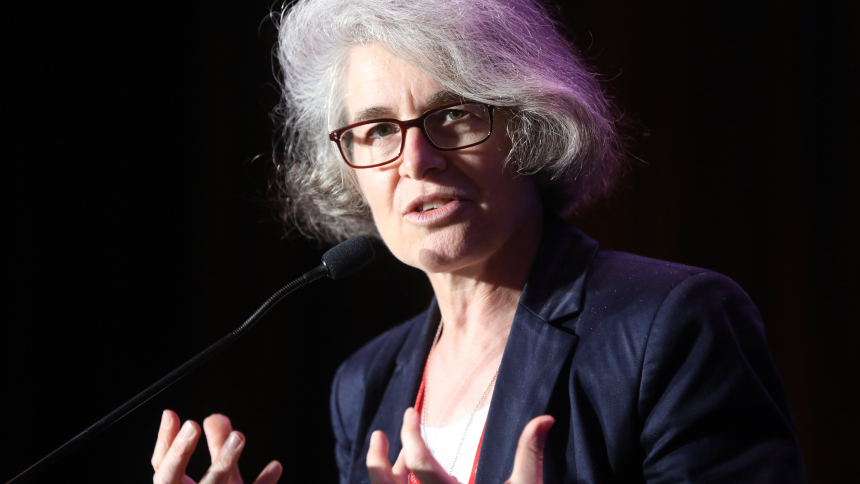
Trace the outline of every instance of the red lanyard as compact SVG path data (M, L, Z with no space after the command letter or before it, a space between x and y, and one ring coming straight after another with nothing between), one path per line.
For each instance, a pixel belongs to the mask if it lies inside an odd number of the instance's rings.
M475 484L477 470L484 432L486 425L486 421L479 441L474 459L468 484ZM414 407L420 418L423 405L423 397L426 380L427 365L426 362L421 383ZM420 482L414 474L415 473L409 472L409 484L420 484Z

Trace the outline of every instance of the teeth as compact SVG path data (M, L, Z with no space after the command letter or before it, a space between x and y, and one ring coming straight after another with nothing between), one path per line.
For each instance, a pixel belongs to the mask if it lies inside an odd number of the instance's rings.
M433 200L435 201L424 203L422 206L420 211L423 212L440 208L446 204L448 200Z

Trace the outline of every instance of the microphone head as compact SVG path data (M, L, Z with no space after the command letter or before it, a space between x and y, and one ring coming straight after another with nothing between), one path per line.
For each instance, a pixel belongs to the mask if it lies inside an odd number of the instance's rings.
M322 255L322 259L323 263L326 267L329 278L336 280L348 276L360 269L372 261L375 256L374 250L366 236L358 236L349 239L335 246Z

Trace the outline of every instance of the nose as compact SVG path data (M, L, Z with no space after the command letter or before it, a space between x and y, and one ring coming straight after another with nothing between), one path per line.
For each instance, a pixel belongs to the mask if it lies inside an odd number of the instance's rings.
M443 153L435 149L429 142L418 127L411 127L404 134L405 138L399 171L401 176L411 178L415 180L423 180L435 170L444 170L446 166L446 161Z

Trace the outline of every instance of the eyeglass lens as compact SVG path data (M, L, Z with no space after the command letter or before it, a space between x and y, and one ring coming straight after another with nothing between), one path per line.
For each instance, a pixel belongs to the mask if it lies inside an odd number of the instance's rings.
M491 123L488 107L480 104L464 104L450 107L429 114L424 120L424 130L430 141L435 147L443 149L455 149L484 141L490 134ZM381 122L361 125L341 133L341 144L343 153L349 163L356 166L369 166L389 162L399 157L402 144L402 134L399 124L391 122Z

